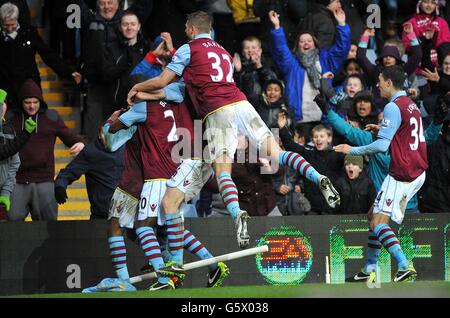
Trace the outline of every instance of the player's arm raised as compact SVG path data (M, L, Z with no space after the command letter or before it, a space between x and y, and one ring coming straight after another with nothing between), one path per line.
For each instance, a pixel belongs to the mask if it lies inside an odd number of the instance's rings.
M173 72L167 69L166 69L157 77L153 78L141 83L136 84L130 91L128 95L127 101L130 106L135 102L134 100L135 96L138 92L152 92L163 88L172 82L177 79L177 75Z

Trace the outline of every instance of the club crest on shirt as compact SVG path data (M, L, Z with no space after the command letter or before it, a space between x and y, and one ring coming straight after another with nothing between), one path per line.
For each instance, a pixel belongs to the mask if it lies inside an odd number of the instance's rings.
M157 204L151 204L151 206L150 206L152 211L155 211L157 207Z
M388 119L383 119L381 123L381 126L386 128L390 126L390 120Z
M184 180L184 187L187 187L190 183L190 181L188 180Z
M392 204L393 200L391 199L386 199L386 203L388 207Z

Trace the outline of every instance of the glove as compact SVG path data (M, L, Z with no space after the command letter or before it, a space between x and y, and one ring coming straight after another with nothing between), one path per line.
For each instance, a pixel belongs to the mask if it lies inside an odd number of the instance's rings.
M5 206L7 211L9 211L10 207L10 198L7 196L2 195L1 197L0 195L0 204L6 205Z
M33 119L29 118L25 121L25 130L30 134L34 131L36 127L36 123Z
M329 110L328 103L328 102L325 96L321 94L318 94L314 99L314 101L319 107L324 115L327 115Z
M67 196L66 189L62 187L55 187L54 191L55 193L55 198L58 204L64 204L66 201L68 197Z
M450 95L448 94L438 99L438 105L436 109L434 114L434 118L433 122L438 125L442 124L446 117L450 109Z

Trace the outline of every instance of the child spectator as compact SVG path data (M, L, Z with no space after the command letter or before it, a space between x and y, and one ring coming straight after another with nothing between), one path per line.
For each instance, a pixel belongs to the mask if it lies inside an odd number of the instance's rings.
M272 68L272 64L271 60L263 56L263 51L261 47L261 41L255 36L246 37L242 42L242 58L237 52L234 56L235 73L234 77L236 81L236 84L249 99L253 96L262 94L263 92L264 84L269 80L278 78Z
M337 90L335 91L340 92L344 89L343 85L348 76L353 75L362 75L362 69L358 62L355 58L350 58L345 61L342 69L338 74L334 75L332 83L332 86ZM355 53L356 55L356 50Z
M283 95L284 90L284 86L280 80L274 79L267 81L265 86L264 91L261 95L257 97L257 100L252 100L256 97L254 97L250 100L252 104L263 120L269 128L273 127L277 127L278 114L281 112L289 113L289 107Z
M294 132L294 136L293 140L298 144L302 145L304 147L308 150L310 150L314 149L314 145L311 141L310 132L309 128L303 124L300 123L295 126Z
M329 87L326 79L322 79L322 90L325 95L330 99L330 103L339 115L343 117L346 117L348 113L353 106L354 102L354 98L357 93L363 91L364 87L363 78L359 75L355 74L347 77L347 78L344 84L344 90L338 94L333 88Z
M450 42L450 32L449 27L445 19L439 17L439 0L418 0L417 5L416 14L406 22L412 26L413 31L421 43L423 54L421 61L421 68L427 68L431 70L438 66L437 49L443 42ZM404 33L402 37L407 50L413 45L408 34Z
M341 203L335 212L338 214L366 214L372 205L376 196L376 192L373 183L363 172L363 165L364 161L362 156L350 155L346 155L344 159L345 172L345 176L338 179L336 185L337 190L341 196Z
M367 50L369 39L375 35L374 29L366 29L361 37L357 52L357 57L358 63L362 66L364 73L367 75L366 80L367 84L373 88L375 104L379 110L382 110L388 101L380 96L379 90L376 86L379 75L383 68L394 65L401 65L408 76L413 75L422 58L422 50L418 40L411 26L404 26L404 32L408 37L411 47L408 57L408 61L406 63L402 60L398 49L394 46L390 45L386 45L382 48L381 53L376 60L376 64L374 64L367 58Z
M280 138L286 150L296 152L301 155L322 174L326 174L333 183L340 175L342 170L344 155L340 153L332 152L331 147L333 138L331 129L321 124L315 126L312 130L312 138L314 145L314 150L308 150L304 147L294 142L290 133L286 126L287 122L286 116L279 116L278 124L280 128ZM321 194L320 190L309 180L305 180L304 190L305 194L311 205L311 211L307 214L330 214L332 211Z

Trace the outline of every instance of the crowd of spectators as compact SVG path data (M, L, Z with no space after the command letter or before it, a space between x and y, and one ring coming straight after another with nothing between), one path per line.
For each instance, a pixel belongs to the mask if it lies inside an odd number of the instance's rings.
M387 101L380 96L376 81L383 68L392 65L401 65L408 77L403 87L421 109L430 165L422 191L408 203L407 212L450 212L450 118L447 114L450 106L450 3L440 0L202 0L171 1L167 0L112 0L44 1L50 16L50 45L46 44L30 21L30 12L25 0L0 1L0 88L7 91L9 110L5 120L14 128L14 147L5 141L0 151L6 161L2 161L0 206L5 204L10 220L23 220L29 211L35 220L56 220L58 206L67 200L66 188L84 173L89 181L89 196L93 218L106 218L109 198L120 177L122 150L112 153L105 150L98 128L111 113L126 106L126 97L133 75L140 74L147 78L155 77L179 47L188 40L184 33L185 15L201 9L213 16L213 37L234 56L234 80L270 128L278 128L282 148L300 153L320 173L329 177L341 195L341 205L334 209L330 208L317 188L288 167L266 175L260 173L261 166L267 166L266 162L251 163L246 160L233 164L232 176L238 186L240 205L253 216L367 213L389 169L389 152L364 157L340 155L332 150L333 145L344 142L354 145L366 145L373 141ZM82 106L82 136L69 131L57 113L48 109L40 87L41 81L35 58L36 53L62 78L73 80L73 86L87 96ZM199 216L220 215L225 212L215 189L208 184L193 203ZM58 176L54 186L54 146L57 135L78 157ZM81 8L81 30L75 30L62 26L68 15L64 8L75 1ZM380 27L372 28L368 22L374 11L366 10L371 3L381 6ZM11 133L6 125L0 127L4 136ZM102 198L93 194L101 188ZM9 149L20 149L18 155Z

